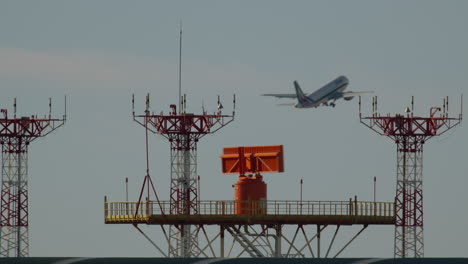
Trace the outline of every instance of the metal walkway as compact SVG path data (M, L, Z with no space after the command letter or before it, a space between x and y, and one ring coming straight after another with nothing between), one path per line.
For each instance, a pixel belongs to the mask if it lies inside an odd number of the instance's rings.
M224 224L294 224L347 225L359 224L366 225L394 225L396 220L394 203L388 202L369 202L348 200L350 201L236 201L199 201L194 208L198 208L197 212L189 215L177 214L170 214L170 205L168 201L163 201L159 203L155 201L144 201L138 207L136 202L111 202L105 201L105 224L126 224L130 223L155 225L188 224L205 224L209 225ZM245 210L247 214L235 214L235 209L240 206Z

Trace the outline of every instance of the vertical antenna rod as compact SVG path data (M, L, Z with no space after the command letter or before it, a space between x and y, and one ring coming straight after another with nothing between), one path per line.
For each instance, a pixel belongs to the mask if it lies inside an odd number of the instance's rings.
M67 115L67 98L65 94L64 99L64 112L63 119L65 122Z
M180 29L179 46L179 88L178 97L179 105L178 110L179 108L179 113L181 113L181 77L181 65L182 47L182 20L180 23Z
M414 96L412 96L411 99L411 112L413 115L414 111Z
M51 118L52 106L52 101L50 96L49 101L49 120Z
M16 96L14 99L14 119L16 119L17 106L16 101Z

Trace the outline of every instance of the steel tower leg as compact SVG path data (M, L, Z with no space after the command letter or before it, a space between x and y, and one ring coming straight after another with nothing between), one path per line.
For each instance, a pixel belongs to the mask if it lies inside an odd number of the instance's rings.
M190 139L190 135L181 135L171 142L171 214L178 214L187 215L198 213L197 202L197 155L195 142ZM194 251L197 247L198 240L196 233L192 230L191 225L183 225L179 226L171 226L170 231L170 236L169 255L175 257L191 257L198 254Z
M421 258L424 257L423 225L423 204L422 181L423 153L422 144L420 139L409 137L405 137L399 140L397 155L397 180L396 207L397 219L395 229L395 257L400 257L404 258L409 257Z
M29 256L28 203L28 191L27 186L28 182L27 175L28 170L27 155L27 147L22 141L21 137L14 140L17 141L2 145L2 179L1 202L0 237L0 256L5 257L25 257Z

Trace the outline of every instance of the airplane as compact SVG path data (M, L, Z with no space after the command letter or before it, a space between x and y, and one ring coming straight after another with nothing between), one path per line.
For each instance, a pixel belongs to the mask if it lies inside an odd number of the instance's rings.
M263 96L273 96L279 98L297 98L298 102L297 104L293 103L289 104L279 104L282 105L293 105L297 108L315 108L321 105L336 107L335 101L341 98L347 101L352 100L355 96L359 96L366 93L372 93L372 91L356 92L344 92L348 85L350 81L344 76L339 76L339 77L328 83L319 89L314 92L309 94L305 94L302 90L297 81L294 81L294 86L297 94L263 94Z

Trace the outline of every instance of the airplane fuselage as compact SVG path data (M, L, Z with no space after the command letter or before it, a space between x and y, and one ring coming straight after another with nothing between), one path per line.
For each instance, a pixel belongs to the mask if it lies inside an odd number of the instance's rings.
M358 91L360 92L345 91L349 84L349 80L344 76L339 76L339 77L321 87L314 92L309 94L305 94L302 90L299 84L296 80L293 83L295 90L296 94L281 94L277 93L273 94L263 94L263 96L273 96L277 98L286 98L297 99L297 103L287 104L280 104L283 105L293 105L297 108L315 108L322 105L335 107L335 101L339 99L343 99L347 101L351 100L355 97L364 94L368 93L372 93L372 91Z
M325 104L331 100L338 99L343 91L347 88L349 81L345 76L339 76L339 77L326 84L314 92L307 95L306 96L305 100L301 100L294 106L297 108L311 108L320 106L321 104Z

